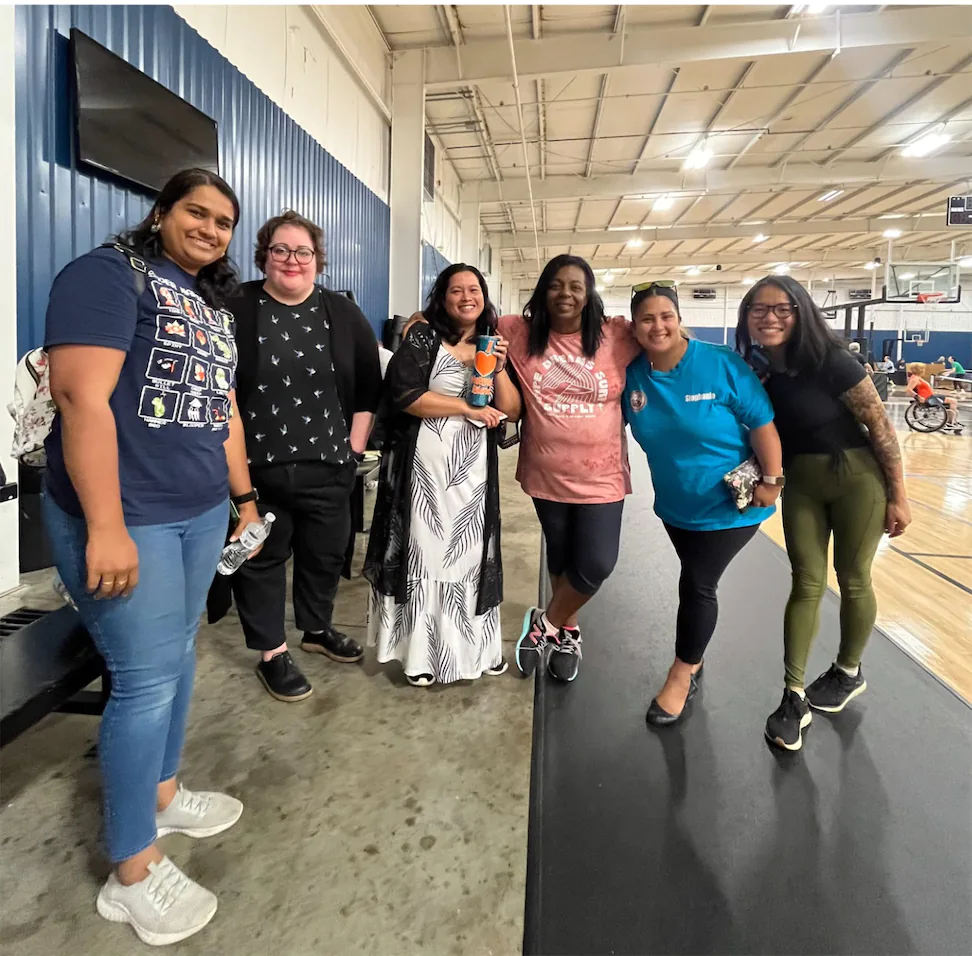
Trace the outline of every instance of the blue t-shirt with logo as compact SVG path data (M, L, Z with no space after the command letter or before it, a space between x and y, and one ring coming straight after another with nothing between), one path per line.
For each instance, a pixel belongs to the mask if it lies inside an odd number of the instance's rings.
M116 422L121 496L127 525L159 524L187 520L215 507L228 498L228 470L224 448L230 415L229 393L235 385L236 352L233 315L209 307L197 291L195 278L168 260L148 261L144 293L138 295L134 271L126 256L114 248L99 248L71 262L54 280L47 310L45 348L66 345L100 346L127 353L110 404ZM83 512L63 461L60 416L56 416L46 447L48 461L46 479L48 491L63 510L80 517Z
M775 508L749 508L740 513L722 477L752 455L747 432L772 422L774 416L771 402L754 372L729 348L689 339L687 352L675 368L666 372L653 370L644 352L628 366L622 405L627 424L648 458L655 494L655 512L663 521L682 529L708 531L758 524L771 515Z

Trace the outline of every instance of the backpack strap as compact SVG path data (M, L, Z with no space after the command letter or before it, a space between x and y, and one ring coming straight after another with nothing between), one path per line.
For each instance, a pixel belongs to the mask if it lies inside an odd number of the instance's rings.
M146 276L148 272L148 267L145 261L137 255L134 249L119 242L105 243L99 248L112 248L124 255L133 271L133 279L139 299L146 289Z

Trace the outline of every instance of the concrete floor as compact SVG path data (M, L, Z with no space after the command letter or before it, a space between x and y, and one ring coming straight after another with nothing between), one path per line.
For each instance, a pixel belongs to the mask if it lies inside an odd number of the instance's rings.
M254 656L245 649L235 612L217 626L200 628L196 690L182 777L191 789L222 788L245 802L244 816L234 828L211 840L193 841L177 834L164 839L161 846L187 873L218 894L220 907L210 928L175 948L186 954L452 954L514 954L521 949L526 853L533 684L512 674L423 691L407 686L399 665L378 666L370 649L363 665L338 665L320 656L294 653L316 689L306 702L282 705L268 696L253 674ZM100 792L97 762L84 756L96 738L96 721L80 716L52 716L3 750L0 786L0 950L22 956L116 954L145 950L129 928L106 923L95 913L95 895L108 870L100 845ZM509 659L525 608L536 599L540 532L532 507L513 479L516 451L501 452L506 597L502 619ZM364 642L367 586L357 573L352 582L342 582L334 623ZM0 599L0 614L18 606L57 606L41 573L30 588Z

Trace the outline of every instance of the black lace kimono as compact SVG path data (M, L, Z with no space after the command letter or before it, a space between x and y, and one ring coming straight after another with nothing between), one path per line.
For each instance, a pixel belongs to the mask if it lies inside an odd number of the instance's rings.
M408 571L422 566L422 555L409 555L406 543L415 539L411 532L412 512L412 489L416 444L424 421L403 411L427 391L441 345L440 336L425 324L414 325L389 363L385 380L385 391L379 415L382 440L382 459L378 492L363 575L381 595L394 597L396 605L404 605L409 599ZM500 604L503 596L498 471L498 429L484 430L487 447L487 469L477 601L474 614L483 615ZM418 478L431 493L425 474ZM491 666L495 661L486 661L483 666Z

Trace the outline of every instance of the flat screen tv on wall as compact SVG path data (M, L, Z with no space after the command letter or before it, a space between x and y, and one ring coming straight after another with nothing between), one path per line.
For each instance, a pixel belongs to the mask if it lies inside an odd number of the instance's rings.
M74 69L78 160L157 192L175 172L188 167L201 167L218 172L217 125L215 121L74 27L71 31L71 46Z

